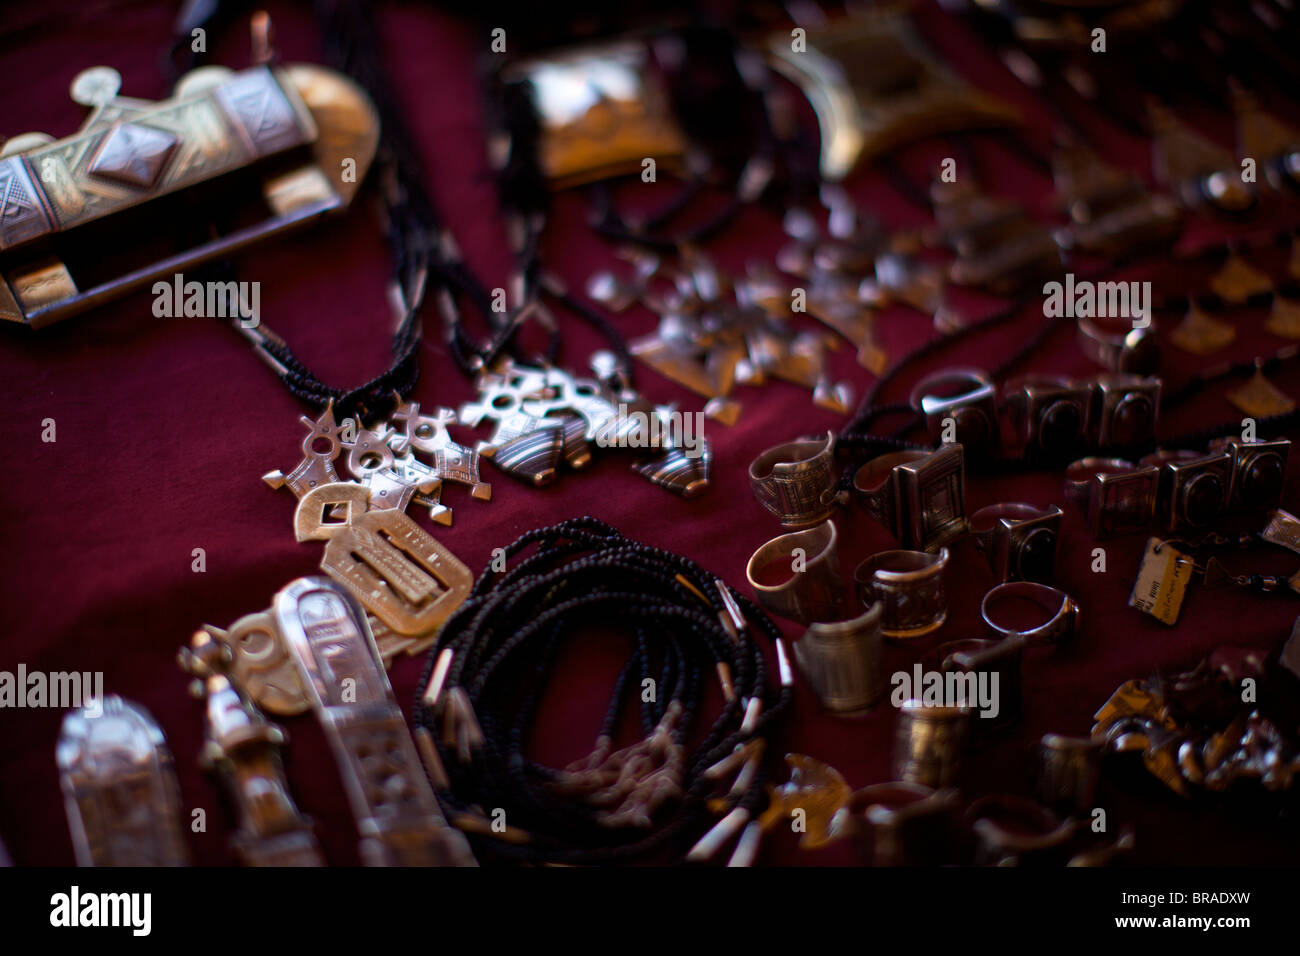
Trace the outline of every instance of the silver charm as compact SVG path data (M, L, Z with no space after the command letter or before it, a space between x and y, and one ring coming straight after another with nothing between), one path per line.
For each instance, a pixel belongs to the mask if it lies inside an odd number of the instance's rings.
M300 499L313 488L340 480L333 462L341 455L342 448L339 438L339 427L334 418L332 399L320 417L314 422L305 416L299 418L309 430L302 443L303 460L287 475L276 469L263 476L263 480L275 490L286 486Z
M479 452L510 475L538 486L554 482L560 462L575 470L588 466L592 456L591 447L644 450L632 466L636 472L664 488L687 498L707 489L712 454L702 434L676 448L673 437L674 407L656 407L631 390L620 386L624 375L607 353L598 353L592 360L604 380L575 376L561 368L524 366L508 360L480 377L478 400L461 406L458 420L466 425L493 424L492 438L479 444Z
M402 431L391 440L390 445L396 455L404 455L410 448L433 458L433 471L442 479L470 486L472 496L477 500L490 501L492 492L491 485L479 479L479 452L453 441L446 426L456 421L456 413L452 409L437 407L434 415L421 415L419 403L402 403L389 419L403 426Z

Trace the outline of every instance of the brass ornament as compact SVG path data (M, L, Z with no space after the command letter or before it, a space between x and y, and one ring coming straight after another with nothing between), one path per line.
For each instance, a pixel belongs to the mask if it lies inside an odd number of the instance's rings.
M800 87L815 110L821 131L820 173L825 180L840 181L860 162L870 161L911 142L931 136L970 129L1018 125L1022 118L1014 107L970 85L936 58L912 27L908 11L902 5L881 7L807 30L805 51L793 51L788 31L771 37L767 47L773 67Z
M1180 323L1169 334L1170 339L1179 349L1199 355L1206 355L1219 352L1236 339L1236 329L1231 324L1214 319L1193 303Z
M807 851L829 845L841 836L840 827L845 826L841 809L849 802L851 790L841 774L833 767L806 755L791 753L784 757L790 772L790 780L779 786L769 786L769 806L759 819L764 832L790 820L797 809L805 815L806 828L799 840L799 847Z
M227 648L230 659L227 670L234 680L264 711L281 716L292 716L308 710L309 702L269 611L242 616L225 630L205 624L191 639L190 652L204 654L208 644Z
M558 189L640 171L643 158L651 156L670 169L680 167L688 145L672 112L667 95L654 74L647 47L639 41L619 40L563 50L511 64L502 73L502 82L521 85L529 91L541 123L539 157L542 172Z
M427 637L431 642L435 632L468 596L474 577L464 564L401 511L389 509L367 512L353 518L348 527L327 542L321 568L342 585L364 607L393 631L405 637Z
M340 481L334 463L343 450L339 438L339 427L334 417L332 399L319 418L313 421L305 416L300 416L300 420L309 430L302 443L303 458L287 476L278 470L268 472L262 479L275 490L286 486L299 500L314 487Z
M673 429L676 408L653 405L623 384L610 355L593 355L593 366L606 373L604 381L574 375L556 367L532 367L505 360L480 375L478 400L463 404L457 417L463 425L492 425L492 438L478 444L479 452L511 476L538 487L555 482L561 462L574 470L586 467L593 458L592 447L637 450L631 469L656 484L682 497L693 497L708 488L712 455L709 443L702 433L687 434L687 428Z
M1237 83L1232 90L1233 110L1237 117L1237 133L1238 155L1253 159L1261 167L1270 184L1276 189L1297 185L1295 169L1285 162L1300 149L1300 131L1264 111L1256 96Z
M370 498L369 488L353 482L333 482L316 487L300 499L294 518L295 537L297 541L327 540L348 527L352 519L368 510Z
M849 384L832 382L827 375L825 352L836 347L839 341L827 333L800 330L793 322L795 285L785 288L768 268L755 264L745 277L726 277L700 251L683 251L684 267L673 272L677 276L674 295L663 301L649 296L645 282L629 281L645 305L661 313L657 331L628 342L631 354L663 375L711 401L717 420L732 421L739 412L739 404L714 401L728 398L736 385L761 385L773 377L813 390L815 404L846 414L853 400ZM805 289L807 312L852 337L862 359L878 366L881 362L872 322L865 319L865 307L842 320L820 296L825 289ZM841 288L833 308L854 309L852 296ZM665 274L666 267L656 261L651 275Z
M1236 250L1230 252L1221 269L1210 278L1209 288L1229 304L1243 304L1253 296L1273 291L1273 282L1268 275L1248 264Z
M485 501L491 500L491 485L479 479L479 457L477 452L451 439L447 426L457 421L456 413L452 409L437 407L433 415L421 415L419 403L403 402L389 418L402 426L402 431L396 434L391 443L392 450L400 456L412 449L433 457L433 469L442 480L455 482L469 486L473 499Z
M301 417L309 432L302 443L303 459L288 475L276 470L262 477L273 488L287 487L300 499L324 486L339 483L354 484L366 491L366 510L405 510L412 502L428 509L433 522L447 527L452 524L453 510L440 502L445 480L465 484L477 500L491 500L491 485L479 479L479 453L453 441L446 426L456 418L451 409L437 409L434 416L421 415L417 403L401 403L388 420L369 430L348 419L342 428L335 420L332 400L317 421ZM341 509L350 502L360 502L357 493L334 489L334 508L320 516L299 511L307 523L294 531L309 535L298 540L328 536L339 522ZM341 478L334 463L346 450L347 471L355 480L348 483ZM419 455L427 455L432 461L425 461Z
M1018 204L982 195L973 185L937 182L931 190L936 220L945 241L956 255L948 270L948 278L956 285L980 288L998 295L1010 295L1061 271L1060 248L1049 230L1029 217Z
M1257 198L1253 187L1242 180L1238 163L1232 153L1196 132L1155 100L1150 100L1148 106L1153 143L1152 152L1154 174L1157 181L1178 195L1186 206L1207 204L1229 215L1243 214L1254 206Z
M1248 416L1255 418L1266 418L1274 415L1285 414L1295 409L1296 405L1295 401L1281 391L1267 379L1258 365L1251 379L1244 385L1227 393L1227 398L1230 403Z
M1269 317L1265 325L1266 330L1272 334L1289 339L1300 339L1300 302L1280 295L1274 295L1272 306Z
M200 766L217 774L239 813L238 828L230 843L243 864L251 866L322 866L325 862L313 833L311 821L300 813L290 792L280 754L288 739L279 726L269 722L229 671L229 651L202 629L179 657L180 667L195 678L194 695L206 701L205 742L199 757Z
M1052 157L1054 182L1058 198L1071 220L1071 226L1063 237L1069 244L1086 252L1111 258L1123 257L1136 251L1165 248L1175 240L1181 230L1182 212L1178 204L1166 195L1149 193L1140 177L1105 163L1097 154L1078 143L1068 142L1060 145Z

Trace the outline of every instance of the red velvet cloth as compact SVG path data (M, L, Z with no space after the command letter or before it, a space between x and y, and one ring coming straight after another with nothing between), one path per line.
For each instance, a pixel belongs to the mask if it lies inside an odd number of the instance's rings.
M261 608L290 578L317 572L321 545L294 542L292 496L266 488L259 475L298 462L302 408L230 329L208 319L155 319L147 291L41 332L0 328L0 428L10 476L2 496L0 669L103 671L106 690L142 703L158 718L175 756L185 809L205 808L208 829L189 838L198 863L230 863L228 810L212 780L196 767L203 719L173 658L203 621L222 626ZM1057 582L1083 605L1083 632L1072 648L1026 655L1024 718L971 754L967 792L1030 792L1036 742L1042 733L1087 734L1095 711L1122 681L1172 664L1191 663L1220 644L1273 647L1287 635L1298 604L1285 597L1262 599L1230 589L1194 590L1175 629L1126 606L1144 536L1106 541L1107 573L1090 571L1093 542L1078 511L1068 507ZM633 475L614 453L545 490L530 489L484 466L496 494L486 505L454 487L445 494L456 524L433 532L477 572L500 547L530 527L592 513L640 540L682 552L741 587L751 551L781 530L747 490L746 465L764 447L842 423L794 385L774 383L735 392L745 411L736 427L708 426L714 452L712 488L698 500L682 501ZM430 188L471 264L490 286L505 285L510 263L486 161L475 57L488 40L448 16L416 6L378 5L385 58L427 163ZM387 252L368 195L346 217L240 257L239 278L260 281L262 317L327 381L351 387L388 364ZM9 4L0 31L0 131L69 134L83 115L65 92L80 69L104 62L121 71L127 96L165 96L157 59L170 38L173 4ZM1182 801L1132 765L1108 772L1099 800L1114 826L1137 827L1136 862L1173 864L1294 862L1294 827L1208 799ZM53 757L62 713L46 709L0 712L0 835L18 864L67 864L73 861ZM827 716L802 681L771 757L797 751L830 762L856 787L887 780L896 716L887 704L856 721ZM589 751L624 644L595 638L577 642L555 677L533 747L537 757L563 763ZM310 716L287 720L289 780L302 809L313 817L331 863L356 862L354 827L326 743ZM1022 104L1032 121L1027 138L1045 150L1050 116L967 33L926 6L922 17L931 40L981 84ZM949 624L933 638L887 649L888 670L905 669L936 643L983 634L978 608L991 576L969 540L954 548ZM586 226L582 200L567 194L558 203L543 246L547 263L579 288L589 271L618 262ZM1050 216L1050 182L1040 170L994 143L977 141L986 187ZM783 241L778 222L760 210L748 210L707 250L730 270L773 254ZM1063 502L1060 471L970 480L968 509L1002 501ZM1007 325L943 353L925 368L949 364L995 365L1043 320L1032 306ZM473 394L434 333L428 335L416 401L457 406ZM270 3L283 61L321 60L315 25L300 7ZM924 222L877 172L858 173L848 183L853 194L891 226ZM840 515L843 571L893 542L858 512ZM1179 410L1164 426L1168 434L1238 417L1219 386ZM879 322L882 341L895 358L933 334L926 317L893 308ZM1235 311L1238 340L1215 361L1270 353L1285 343L1263 331L1263 310ZM812 854L795 850L793 836L779 832L766 841L762 863L841 863L855 860L847 845ZM1089 375L1096 372L1064 330L1030 363L1034 370ZM1167 293L1205 289L1206 268L1159 263L1136 272ZM1090 117L1100 151L1146 172L1146 149ZM568 316L563 361L580 370L601 339ZM701 400L642 367L638 381L650 397L698 410ZM403 657L390 672L399 701L409 709L422 661ZM214 61L239 68L249 61L242 31L213 40ZM834 373L863 393L872 379L843 347L833 357ZM947 150L935 142L907 154L914 176L930 176ZM1174 383L1206 363L1166 346L1163 373ZM1297 219L1295 207L1277 204L1246 232ZM616 321L628 334L650 331L655 317L640 309ZM1300 396L1300 375L1293 368L1275 378L1279 387ZM1259 259L1275 277L1285 274L1284 250ZM1188 242L1216 235L1219 224L1192 222ZM57 442L41 442L44 420L56 422ZM1206 127L1228 143L1231 125L1221 120ZM968 295L956 301L974 313L988 302ZM206 553L206 572L192 571L194 548ZM913 374L884 399L905 399Z

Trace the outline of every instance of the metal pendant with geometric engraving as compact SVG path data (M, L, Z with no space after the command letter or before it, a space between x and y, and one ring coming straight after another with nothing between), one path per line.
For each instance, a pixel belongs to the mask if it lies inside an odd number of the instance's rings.
M404 513L392 509L368 512L353 518L348 527L328 540L320 567L346 588L364 607L397 634L420 637L434 632L466 599L474 581L469 569Z
M190 858L181 826L180 794L169 752L160 728L144 708L113 694L65 715L55 754L78 866L186 866Z

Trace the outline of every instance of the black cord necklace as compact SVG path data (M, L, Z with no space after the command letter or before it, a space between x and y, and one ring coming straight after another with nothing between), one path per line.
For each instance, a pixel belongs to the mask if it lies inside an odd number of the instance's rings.
M765 740L788 706L792 691L784 663L780 690L768 687L766 663L751 628L784 650L780 631L756 605L687 558L633 541L597 519L585 516L526 533L504 550L510 567L487 566L466 602L445 626L428 659L413 717L435 748L433 775L449 819L472 833L495 838L490 847L505 857L534 862L593 864L654 858L655 853L679 859L713 816L708 800L717 779L705 771L748 745ZM623 621L634 636L634 648L617 681L591 756L565 770L544 767L525 757L524 748L560 644L586 625ZM726 809L761 810L765 776L756 757L752 771L740 778L725 799ZM643 741L615 752L612 742L623 705L631 693L640 694ZM721 711L702 733L695 731L711 671L717 674L726 700ZM504 809L504 827L493 828L477 808Z

